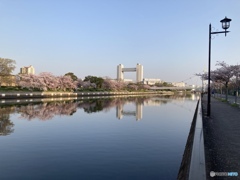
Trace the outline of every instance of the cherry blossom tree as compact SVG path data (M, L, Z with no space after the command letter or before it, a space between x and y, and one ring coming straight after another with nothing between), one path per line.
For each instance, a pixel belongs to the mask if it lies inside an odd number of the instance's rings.
M238 90L240 85L239 79L240 71L240 65L235 65L234 72L233 70L234 77L231 82L231 84L235 90L235 103L237 103L238 94Z
M52 91L59 90L65 91L68 90L72 90L77 88L77 82L74 82L70 76L55 76L52 74L47 72L43 72L38 75L28 74L20 75L20 77L18 81L18 85L21 87L30 89L31 90L37 89L45 91L50 90L54 90Z
M113 91L117 90L117 88L116 84L117 84L114 80L108 79L104 79L103 86L104 89L108 90L112 90Z
M89 82L91 81L83 81L82 86L84 89L96 88L96 84L94 83Z
M17 82L18 85L24 88L26 88L32 90L36 88L42 90L43 86L42 82L37 75L29 74L23 74L25 75L20 75L20 77L18 81Z
M68 89L76 89L77 87L77 85L76 84L70 76L66 76L66 75L64 76L59 76L57 77L58 81L58 87L56 87L60 90L66 91Z
M135 84L131 83L130 85L129 83L127 87L131 90L136 90L134 91L138 90L138 86Z
M80 79L78 79L75 81L77 88L82 88L83 84L83 80L79 78Z
M45 85L44 90L57 90L58 85L59 81L58 83L58 78L53 75L52 73L47 72L43 72L39 74L38 78L41 80L42 84L44 84Z
M226 95L225 99L228 100L228 86L231 81L231 80L234 76L238 70L238 66L234 65L230 65L226 64L223 60L222 62L217 62L216 66L220 66L221 67L217 69L211 73L211 76L214 81L219 83L223 83L226 89L226 91L225 95Z
M102 87L107 90L116 91L124 90L126 87L126 83L125 83L121 81L116 81L109 78L105 79L104 79Z

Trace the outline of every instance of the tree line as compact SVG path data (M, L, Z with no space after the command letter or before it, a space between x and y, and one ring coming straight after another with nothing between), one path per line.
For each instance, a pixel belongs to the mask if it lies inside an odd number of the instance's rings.
M43 72L37 75L33 74L20 74L16 75L16 81L15 83L17 87L24 89L32 90L47 91L77 91L75 90L84 91L94 91L98 90L103 91L121 91L125 90L130 91L140 91L149 89L149 86L141 83L126 83L122 81L117 81L109 78L105 78L94 76L90 76L92 75L87 76L83 79L78 78L73 72L69 72L64 75L60 76L56 76L49 72ZM9 59L4 58L0 58L0 86L2 81L10 81L10 77L15 68L16 61Z
M70 73L74 76L70 76L69 73L66 74L62 76L54 76L52 73L44 72L38 75L28 74L19 75L19 77L17 81L17 85L22 88L25 88L30 90L53 91L108 91L139 91L146 90L150 88L148 85L146 85L139 83L126 83L122 81L118 81L107 78L103 79L102 77L92 76L91 75L87 76L83 79L78 78L74 78L77 77L72 73Z
M217 69L210 72L210 80L212 81L211 85L212 93L217 92L221 93L222 95L223 91L225 95L225 99L228 100L229 89L235 95L237 96L238 94L239 89L240 85L240 65L230 65L223 61L219 61L216 63ZM203 73L205 74L201 74L202 81L203 80L208 80L208 73Z

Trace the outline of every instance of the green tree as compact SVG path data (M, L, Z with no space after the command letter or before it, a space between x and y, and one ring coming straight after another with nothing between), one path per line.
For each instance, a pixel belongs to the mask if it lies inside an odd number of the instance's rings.
M165 82L164 83L163 81L162 86L167 87L173 87L173 85L169 83Z
M67 73L63 76L70 76L74 82L75 81L79 78L74 74L74 73L70 72Z
M87 107L82 108L84 109L84 112L91 113L93 113L98 112L103 110L104 106L103 105L103 101L101 100L92 100L94 101L90 102L91 103L86 106Z
M0 74L1 76L12 75L10 74L14 71L16 62L15 60L4 58L0 58Z
M98 88L102 88L102 87L104 80L104 79L100 77L92 76L88 75L90 76L86 76L84 80L85 81L90 81L91 83L95 83L97 87Z

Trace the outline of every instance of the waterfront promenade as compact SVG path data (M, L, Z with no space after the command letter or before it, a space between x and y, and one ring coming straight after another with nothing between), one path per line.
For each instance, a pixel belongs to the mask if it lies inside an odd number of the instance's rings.
M207 179L240 179L240 108L232 106L231 104L212 97L211 100L211 116L209 119L206 115L207 109L207 95L204 95L202 99L203 117L204 142L205 148L206 172ZM233 178L222 176L223 177L215 176L214 178L210 177L210 171L219 172L237 172L239 177L231 177Z

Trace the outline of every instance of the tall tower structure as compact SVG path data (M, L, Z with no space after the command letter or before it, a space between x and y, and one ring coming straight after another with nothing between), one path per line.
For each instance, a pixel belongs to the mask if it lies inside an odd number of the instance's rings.
M117 80L119 81L123 81L124 79L124 74L122 73L127 72L136 72L136 82L143 82L143 67L142 65L138 63L136 66L136 68L123 68L125 67L121 64L120 63L117 67Z
M119 81L123 81L124 80L123 75L123 70L124 66L121 64L120 63L117 67L117 80Z
M138 82L142 82L143 80L143 66L142 65L138 63L136 67L136 81Z

